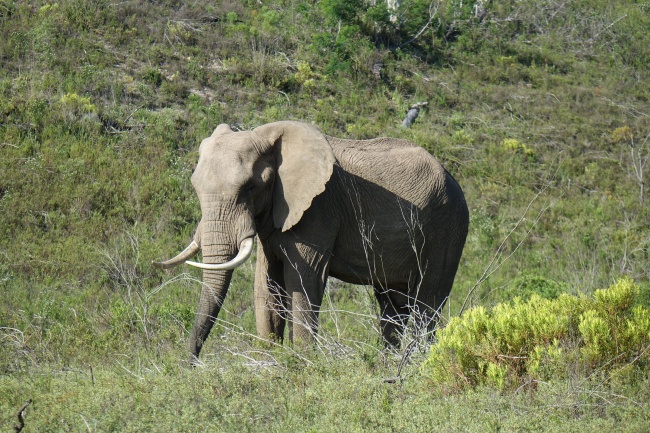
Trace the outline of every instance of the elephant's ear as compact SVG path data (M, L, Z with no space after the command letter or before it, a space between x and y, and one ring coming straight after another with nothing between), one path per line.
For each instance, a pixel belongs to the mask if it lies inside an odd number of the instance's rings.
M332 175L335 159L331 146L322 133L314 126L304 123L292 121L282 121L264 125L257 128L253 131L274 149L278 166L273 195L273 215L275 227L286 231L296 224L311 204L312 200L325 190L325 185Z

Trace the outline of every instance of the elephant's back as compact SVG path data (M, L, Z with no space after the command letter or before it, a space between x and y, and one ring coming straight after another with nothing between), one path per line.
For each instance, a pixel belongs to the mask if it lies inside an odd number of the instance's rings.
M407 140L384 138L369 140L344 140L331 137L327 137L331 144L338 163L345 172L372 183L401 198L421 208L432 205L436 207L443 204L448 200L446 192L450 178L441 163L425 150L414 143Z

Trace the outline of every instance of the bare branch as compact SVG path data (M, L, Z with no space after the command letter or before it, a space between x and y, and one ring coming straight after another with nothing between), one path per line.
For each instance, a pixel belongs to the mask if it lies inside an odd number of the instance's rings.
M398 49L410 44L420 37L429 27L437 16L438 10L442 1L440 0L430 2L429 11L429 19L426 24L422 27L414 37L408 41L396 47Z
M21 432L25 425L23 414L26 409L28 405L32 403L32 399L29 399L22 405L17 414L17 416L19 423L17 426L14 426L14 431L17 433Z

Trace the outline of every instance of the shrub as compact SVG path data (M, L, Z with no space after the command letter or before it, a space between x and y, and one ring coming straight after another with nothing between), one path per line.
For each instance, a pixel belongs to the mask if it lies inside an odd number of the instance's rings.
M512 289L513 297L519 297L525 300L529 299L532 295L536 294L543 298L552 299L556 298L568 288L563 284L551 279L537 275L524 273L512 281Z
M534 150L527 145L515 139L505 138L501 143L501 151L505 154L516 155L523 155L527 160L534 161L535 159L535 154Z
M348 0L325 0L320 4L327 18L331 24L335 24L339 21L348 24L356 24L358 21L358 17L365 5L363 1L357 0L350 1Z
M97 110L94 104L92 104L90 98L79 95L75 93L68 93L61 97L60 102L65 108L71 110L81 112L93 112Z
M526 302L517 297L512 302L498 304L489 311L482 306L471 309L461 316L452 318L447 326L438 333L439 341L431 347L429 355L422 367L423 374L435 382L458 388L491 385L500 388L516 388L523 384L537 381L562 379L579 372L589 375L596 373L607 380L616 374L628 374L647 368L650 357L650 312L641 305L633 306L640 289L630 279L622 279L607 289L597 291L592 297L563 294L555 299L546 299L534 293Z

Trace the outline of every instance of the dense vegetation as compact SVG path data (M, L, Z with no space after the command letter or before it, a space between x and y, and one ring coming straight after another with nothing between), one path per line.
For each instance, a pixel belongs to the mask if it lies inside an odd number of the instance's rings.
M649 421L647 310L650 304L650 212L647 182L650 171L650 6L638 1L467 0L404 0L395 12L380 2L335 0L154 2L70 0L55 2L0 0L0 418L3 426L17 424L16 411L29 398L24 431L168 431L172 430L369 431L513 431L643 431ZM511 346L488 353L492 363L468 356L469 364L454 364L453 357L477 349L469 344L436 359L472 378L462 385L430 370L435 351L406 336L403 351L387 355L381 352L371 291L332 281L327 294L320 342L313 352L297 352L288 347L271 347L255 338L251 295L252 263L237 271L219 323L204 349L204 368L186 368L185 344L199 290L198 274L186 268L169 274L154 271L149 262L175 254L190 238L201 212L189 181L200 141L220 122L246 129L281 118L313 122L329 135L361 139L385 135L413 139L439 158L463 186L471 211L470 233L456 283L444 313L451 326L440 334L441 343L459 323L481 316L491 322L527 311L561 311L571 304L576 316L568 319L568 336L510 352ZM587 349L611 318L596 306L620 277L635 299L620 316L637 324L634 346ZM429 102L410 129L399 127L408 107L417 102ZM540 363L514 361L537 349ZM497 361L513 360L521 378Z
M572 375L583 376L596 375L606 380L633 380L637 374L646 375L650 358L650 312L643 305L636 305L639 289L629 280L621 280L607 289L596 290L593 299L563 294L554 299L545 299L536 294L524 303L518 297L511 303L499 303L489 313L482 305L471 309L461 316L454 317L437 335L438 341L431 348L431 352L423 366L423 372L436 382L463 388L485 383L502 388L515 388L561 378L565 379Z

